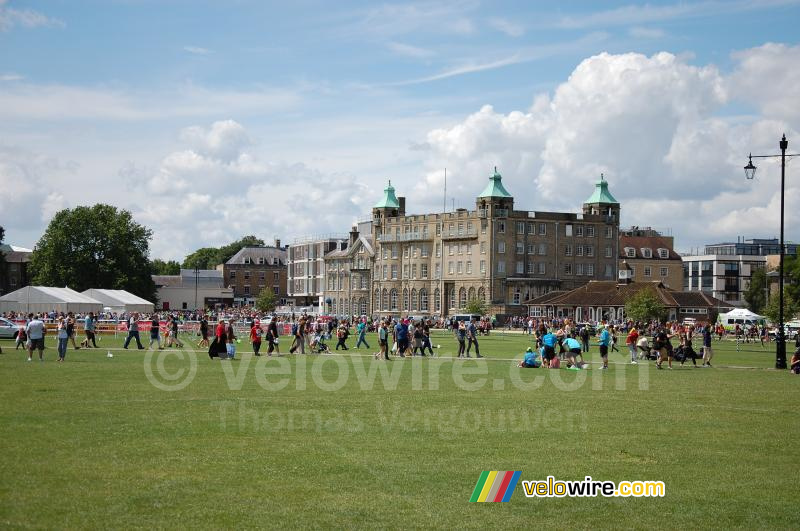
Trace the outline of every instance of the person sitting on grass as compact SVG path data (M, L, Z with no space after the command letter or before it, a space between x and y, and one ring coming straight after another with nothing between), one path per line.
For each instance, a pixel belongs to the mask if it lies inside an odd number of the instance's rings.
M795 351L791 359L790 364L790 371L796 375L800 375L800 348L795 350Z
M538 351L528 347L524 356L523 360L520 361L518 365L519 368L540 368L542 365L542 360L539 355Z

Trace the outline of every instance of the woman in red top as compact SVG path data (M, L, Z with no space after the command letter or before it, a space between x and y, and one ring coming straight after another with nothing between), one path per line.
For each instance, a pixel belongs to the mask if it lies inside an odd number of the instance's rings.
M637 364L636 357L637 359L637 342L639 335L637 330L634 325L629 332L626 339L626 345L628 346L631 357L631 364Z
M224 321L220 320L215 330L215 337L211 344L210 344L208 353L210 358L219 357L223 354L227 358L226 340L227 338Z
M259 352L260 350L263 331L258 321L254 321L250 331L250 340L252 344L255 356L260 356Z

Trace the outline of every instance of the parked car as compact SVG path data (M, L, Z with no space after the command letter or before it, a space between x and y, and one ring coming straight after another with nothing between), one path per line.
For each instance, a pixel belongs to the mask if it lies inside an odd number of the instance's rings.
M4 318L0 318L0 338L11 339L16 339L19 331L19 325L16 324L9 320Z

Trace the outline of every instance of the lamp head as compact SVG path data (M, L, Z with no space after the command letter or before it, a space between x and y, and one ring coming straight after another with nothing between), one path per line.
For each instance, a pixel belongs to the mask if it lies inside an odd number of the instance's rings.
M751 180L754 178L757 167L753 165L752 160L752 154L751 156L750 154L748 163L744 168L746 179Z

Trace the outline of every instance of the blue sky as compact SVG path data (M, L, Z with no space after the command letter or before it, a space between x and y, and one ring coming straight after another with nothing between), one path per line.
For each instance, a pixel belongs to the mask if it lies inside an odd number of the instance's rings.
M315 233L346 231L355 218L364 217L389 177L416 212L439 208L445 166L455 206L469 206L495 163L523 210L577 210L602 170L623 207L623 223L671 228L679 250L738 236L774 237L775 168L767 164L755 184L743 182L740 169L749 150L774 152L781 133L800 130L797 103L800 1L616 2L422 2L400 3L338 2L59 1L35 2L8 0L0 3L0 183L11 194L0 205L0 218L11 244L33 246L56 209L102 201L128 209L154 230L153 255L177 259L199 246L221 244L247 233L286 240ZM789 184L789 204L800 197L800 187Z

